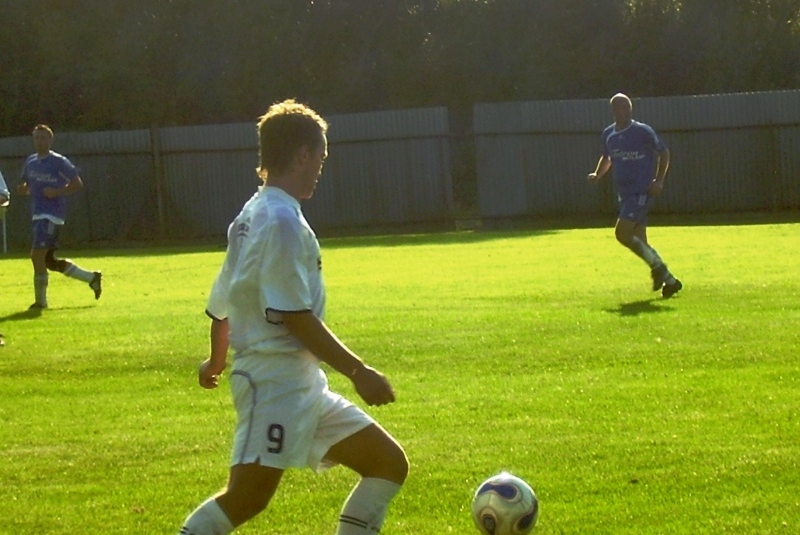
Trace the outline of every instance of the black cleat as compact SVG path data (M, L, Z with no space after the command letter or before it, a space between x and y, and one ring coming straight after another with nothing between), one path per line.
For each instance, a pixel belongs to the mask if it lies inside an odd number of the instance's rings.
M653 282L652 286L652 290L655 291L661 290L666 281L669 272L667 268L666 264L662 264L657 267L651 270L651 277Z
M95 299L98 300L102 293L102 275L99 271L94 273L93 279L89 283L90 288L94 291Z
M671 297L681 290L683 286L681 282L677 279L675 279L674 283L668 284L664 284L662 291L662 298L669 298Z
M30 310L40 310L48 308L48 304L41 304L37 302L32 303L28 308Z

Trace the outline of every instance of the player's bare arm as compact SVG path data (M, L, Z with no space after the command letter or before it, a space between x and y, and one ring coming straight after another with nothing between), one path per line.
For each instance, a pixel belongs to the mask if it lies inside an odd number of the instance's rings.
M603 156L601 156L594 172L588 174L587 180L591 183L595 183L599 181L608 171L611 167L611 160Z
M219 379L226 366L229 343L229 328L227 319L220 320L216 319L212 319L210 329L210 357L201 364L199 370L199 383L203 388L212 389L218 387Z
M658 197L662 193L664 181L670 164L670 154L669 150L665 148L663 151L659 152L657 168L655 177L650 185L648 189L648 194L653 197Z
M395 401L394 393L390 384L383 374L366 364L342 342L335 335L324 323L310 311L283 313L283 323L290 333L302 343L313 354L347 377L352 381L357 392L369 405L383 405Z
M42 192L45 197L53 198L66 195L70 195L82 189L83 185L82 181L80 177L74 177L66 186L59 188L53 188L49 187L43 188Z

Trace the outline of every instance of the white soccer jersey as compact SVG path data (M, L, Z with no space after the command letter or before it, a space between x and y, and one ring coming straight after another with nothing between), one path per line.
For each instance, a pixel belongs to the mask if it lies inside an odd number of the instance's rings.
M282 313L311 310L319 319L324 319L325 295L321 271L321 259L319 245L314 233L302 214L299 202L281 189L273 187L262 187L245 205L228 229L228 246L224 263L213 285L206 310L209 316L218 319L229 319L230 343L237 357L258 354L286 354L307 353L303 347L282 324Z

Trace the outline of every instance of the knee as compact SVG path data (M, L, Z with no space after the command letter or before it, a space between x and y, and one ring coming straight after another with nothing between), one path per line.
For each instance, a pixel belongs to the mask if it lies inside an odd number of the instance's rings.
M618 242L622 245L626 247L630 247L632 243L633 234L627 230L617 227L615 230L615 237Z
M35 272L38 274L46 274L47 270L45 255L44 251L33 249L31 252L30 258Z
M66 261L55 257L54 251L51 249L46 252L45 258L45 265L48 270L63 273L66 268Z
M268 493L254 492L244 492L234 487L226 489L221 495L217 496L217 501L221 504L229 519L235 525L239 525L255 517L265 510L270 500L270 496Z
M396 483L403 484L408 476L410 469L410 463L405 453L401 448L401 458L397 464L397 471L396 475L399 479L395 481Z
M269 502L269 498L263 495L250 494L246 496L240 496L238 502L241 506L243 514L249 518L253 518L265 510Z
M404 450L398 444L397 446L388 452L384 460L380 465L381 477L390 481L402 485L408 476L410 469L410 464L407 456Z

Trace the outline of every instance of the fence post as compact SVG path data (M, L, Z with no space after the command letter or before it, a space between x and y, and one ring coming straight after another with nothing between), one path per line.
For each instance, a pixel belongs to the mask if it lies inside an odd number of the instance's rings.
M159 237L163 240L166 236L166 229L164 209L164 204L163 169L161 157L161 147L160 130L157 125L151 125L150 132L151 153L153 165L154 177L154 188L158 219L158 231Z

